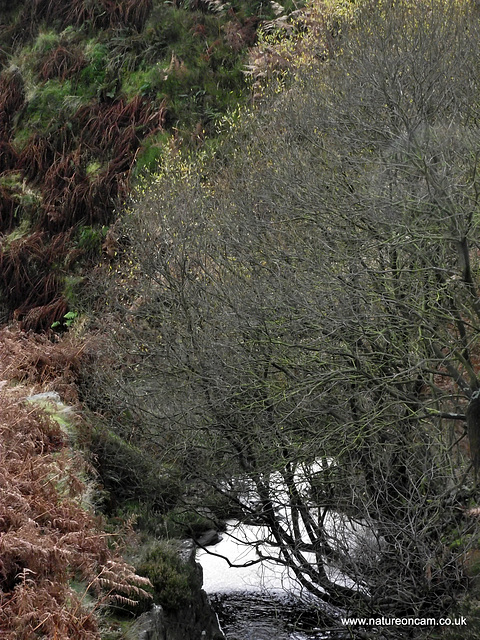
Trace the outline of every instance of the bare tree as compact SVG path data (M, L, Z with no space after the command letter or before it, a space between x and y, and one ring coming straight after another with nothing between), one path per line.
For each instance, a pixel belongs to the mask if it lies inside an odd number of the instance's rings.
M143 420L142 438L181 466L185 476L226 496L236 508L267 527L267 540L278 562L289 566L303 586L322 600L355 612L424 615L445 611L464 581L462 561L472 539L472 525L464 518L463 507L475 495L462 447L468 402L476 399L480 305L478 298L478 76L479 35L476 18L455 3L367 3L344 38L341 54L328 63L298 71L290 86L245 120L228 161L190 170L180 161L132 205L124 226L132 245L116 293L123 315L116 337L127 364L109 382L117 406L127 406Z

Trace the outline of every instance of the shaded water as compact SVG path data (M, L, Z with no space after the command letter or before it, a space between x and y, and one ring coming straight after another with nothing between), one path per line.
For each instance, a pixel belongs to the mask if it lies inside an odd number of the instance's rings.
M334 632L322 630L325 625L322 621L320 612L314 608L303 605L298 599L280 598L272 594L246 592L244 593L232 593L214 594L210 596L213 608L217 613L221 627L228 640L339 640L350 637L343 631Z

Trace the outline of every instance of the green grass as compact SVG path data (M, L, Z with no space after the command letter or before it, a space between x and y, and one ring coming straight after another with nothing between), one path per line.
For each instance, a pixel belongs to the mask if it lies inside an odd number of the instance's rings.
M51 128L56 126L59 121L66 121L78 108L83 100L82 96L77 94L75 89L70 80L62 82L56 79L52 79L43 84L38 84L28 102L21 121L23 130L27 129L41 133L45 133Z

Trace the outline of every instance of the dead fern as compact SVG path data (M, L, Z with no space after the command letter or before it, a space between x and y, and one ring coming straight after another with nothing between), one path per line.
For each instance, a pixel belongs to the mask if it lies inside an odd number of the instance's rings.
M0 186L0 232L5 232L10 230L14 225L15 213L18 205L11 196L10 192L4 187Z
M41 183L47 171L56 160L56 152L54 144L51 138L48 138L37 133L31 136L27 143L20 153L18 163L18 169L21 170L26 178L31 184L36 185Z
M135 130L137 146L144 135L162 129L165 121L165 104L156 107L139 96L137 96L128 102L121 98L112 103L95 103L81 106L73 118L81 132L82 142L91 150L106 153L113 149L112 155L116 155L126 147L132 147L128 143L131 138L132 126Z
M43 332L48 332L55 322L60 322L68 310L68 303L64 297L60 296L48 304L30 308L24 315L17 314L21 319L20 325L22 329L26 331Z
M43 232L38 231L12 241L9 245L0 247L0 283L4 291L4 296L12 308L17 309L17 317L21 316L34 306L40 306L48 304L59 295L61 284L59 277L52 270L52 266L55 261L60 261L68 252L68 244L69 234L62 234L52 240Z
M111 600L128 607L149 596L144 588L149 582L139 576L109 545L109 537L102 529L102 522L82 505L86 487L82 479L88 470L79 453L73 455L67 445L67 439L56 421L52 420L44 411L25 401L26 387L10 387L4 383L0 389L0 624L2 638L10 640L47 638L89 640L100 640L94 609L85 609L81 598L69 587L72 580L83 581L85 593L97 599L97 606ZM45 382L48 376L63 376L60 366L79 358L81 349L76 345L76 356L73 352L73 343L48 343L47 339L3 329L0 333L0 346L5 357L0 360L0 376L6 380L23 374L24 381L30 379L32 362L43 360L36 377Z
M74 339L67 335L59 341L52 341L47 335L39 334L26 334L18 328L4 329L0 332L0 350L2 354L0 361L0 379L14 379L24 384L48 391L55 391L59 393L71 403L78 402L76 388L74 384L80 370L81 362L86 347L77 343Z
M4 139L0 139L0 173L1 173L15 169L18 161L18 155L12 145L8 140Z
M44 21L48 23L59 21L63 26L72 25L80 26L87 23L98 29L106 29L118 27L129 27L139 31L143 28L153 5L151 0L34 0L31 6L23 14L31 20Z
M14 115L24 103L25 97L24 82L19 69L15 67L11 67L0 74L0 132L4 135L8 134L11 126L11 121Z

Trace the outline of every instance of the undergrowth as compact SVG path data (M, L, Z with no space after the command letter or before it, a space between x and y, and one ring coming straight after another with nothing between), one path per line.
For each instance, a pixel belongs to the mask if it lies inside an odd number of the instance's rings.
M0 503L0 627L4 640L37 640L41 638L92 640L100 638L98 627L98 613L109 604L131 609L152 596L144 589L150 585L148 580L136 574L134 569L123 560L112 537L106 534L103 523L88 507L88 495L91 490L89 478L90 472L82 456L68 447L67 436L60 426L46 411L27 402L27 396L41 384L41 388L56 383L59 388L71 386L70 378L77 365L81 350L71 342L64 345L52 343L50 348L42 338L28 337L16 331L3 330L0 334L0 345L4 356L0 364L0 442L0 484L2 496ZM14 387L8 382L13 379L18 381Z

